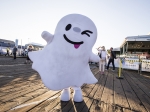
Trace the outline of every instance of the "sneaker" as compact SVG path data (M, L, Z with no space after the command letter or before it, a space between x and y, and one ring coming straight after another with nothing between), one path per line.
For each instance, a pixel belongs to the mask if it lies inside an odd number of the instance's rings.
M70 99L70 88L65 88L67 89L63 89L61 93L60 99L62 100L60 101L69 101Z
M112 69L112 71L116 71L114 70Z
M83 100L83 98L81 88L76 89L74 88L73 101L76 102L82 102Z

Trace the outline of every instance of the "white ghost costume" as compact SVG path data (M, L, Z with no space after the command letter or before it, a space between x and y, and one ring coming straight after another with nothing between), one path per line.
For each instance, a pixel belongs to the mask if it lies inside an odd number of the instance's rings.
M45 46L43 50L39 51L30 52L29 55L30 58L33 62L32 68L36 70L40 75L43 82L46 87L52 90L60 90L64 89L61 96L61 100L66 101L70 99L69 93L70 95L70 91L69 87L73 87L76 92L76 94L74 94L74 101L78 102L82 101L82 93L80 88L84 83L88 84L92 84L97 82L97 80L92 73L89 66L88 62L90 61L95 62L99 62L100 58L96 55L92 53L92 48L96 41L97 37L97 30L95 25L92 21L92 20L85 16L78 14L71 14L64 17L58 22L54 35L53 35L46 31L43 32L41 36L47 41L47 45ZM67 94L68 98L65 98Z

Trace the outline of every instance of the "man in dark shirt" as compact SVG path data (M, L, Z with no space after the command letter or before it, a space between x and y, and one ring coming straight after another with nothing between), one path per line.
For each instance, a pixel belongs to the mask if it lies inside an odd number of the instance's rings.
M15 58L16 60L16 54L17 50L16 45L13 49L14 60Z
M109 68L109 66L111 62L113 66L113 70L115 70L114 59L116 59L116 55L115 54L113 50L112 52L113 48L111 46L110 51L110 56L107 66L107 71Z

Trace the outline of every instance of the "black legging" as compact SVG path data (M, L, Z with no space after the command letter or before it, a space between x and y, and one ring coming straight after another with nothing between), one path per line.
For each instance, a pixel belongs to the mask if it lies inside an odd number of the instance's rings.
M14 57L15 60L16 58L16 53L13 53Z
M109 66L112 61L113 69L114 70L115 70L114 59L109 59L107 67L108 70L109 68Z
M9 53L8 51L5 55L5 56L8 55L9 57Z

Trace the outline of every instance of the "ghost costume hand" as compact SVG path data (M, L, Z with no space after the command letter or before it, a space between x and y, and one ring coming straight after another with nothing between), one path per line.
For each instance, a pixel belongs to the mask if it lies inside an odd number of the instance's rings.
M51 43L53 39L53 35L46 31L43 31L41 35L43 39L47 42L47 44Z
M93 53L91 53L90 58L90 60L88 61L93 62L99 62L100 60L99 56L98 56Z

